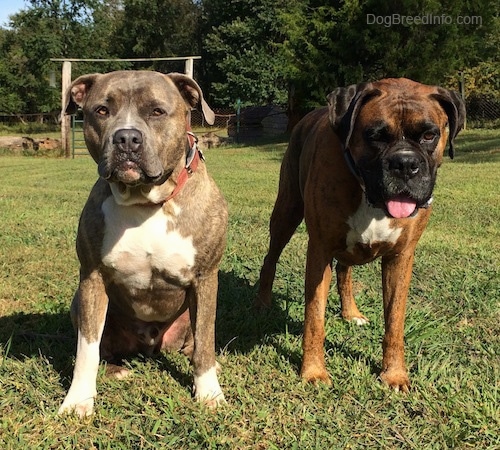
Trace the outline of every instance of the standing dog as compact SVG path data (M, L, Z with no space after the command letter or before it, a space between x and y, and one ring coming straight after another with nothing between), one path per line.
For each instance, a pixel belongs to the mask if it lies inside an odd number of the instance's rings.
M363 324L369 320L357 309L352 290L351 266L368 263L381 256L385 330L381 379L395 390L409 390L409 380L404 359L404 330L405 308L412 271L415 247L429 219L434 185L445 147L449 143L449 155L453 158L453 141L464 123L465 108L462 100L454 93L442 88L420 84L406 79L387 79L379 81L335 89L328 97L329 107L310 112L294 129L282 163L278 195L270 221L270 246L261 271L257 307L268 307L271 303L271 291L279 256L304 217L309 235L305 281L305 318L301 375L306 381L329 381L324 358L324 320L327 297L332 276L332 259L336 259L337 285L343 318Z
M96 391L96 379L100 357L109 362L108 368L119 378L127 374L126 369L115 365L125 356L138 353L148 354L165 349L183 350L191 359L194 371L194 391L196 399L214 407L225 400L217 378L215 355L215 324L218 270L225 244L227 221L226 203L204 165L190 129L190 109L200 105L208 123L214 123L214 113L208 106L197 83L185 75L173 73L168 75L147 71L122 71L105 74L84 75L75 80L70 88L67 112L73 112L78 105L83 109L85 142L98 167L99 177L82 212L77 237L77 251L80 262L80 282L71 307L72 321L78 333L76 359L72 383L59 412L75 411L80 416L91 415Z

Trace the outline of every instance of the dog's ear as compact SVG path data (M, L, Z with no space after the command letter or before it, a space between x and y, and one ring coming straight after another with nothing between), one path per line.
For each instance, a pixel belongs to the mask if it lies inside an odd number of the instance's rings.
M95 73L91 74L83 75L74 80L71 85L66 92L64 114L72 114L76 113L77 109L83 105L84 101L96 79L100 74Z
M352 134L355 122L362 105L371 97L382 94L379 90L374 88L371 83L360 83L360 84L337 88L327 96L329 112L329 118L332 126L342 140L343 146L347 148Z
M201 110L208 124L213 125L215 119L215 115L204 99L202 91L199 85L191 78L186 75L179 73L170 73L165 75L170 78L176 85L181 94L185 100L192 108L201 107Z
M448 153L450 158L453 159L454 155L454 140L455 138L463 127L465 122L466 112L465 104L462 98L457 92L438 87L436 87L437 92L430 96L438 101L448 116L449 134L448 142L449 146Z

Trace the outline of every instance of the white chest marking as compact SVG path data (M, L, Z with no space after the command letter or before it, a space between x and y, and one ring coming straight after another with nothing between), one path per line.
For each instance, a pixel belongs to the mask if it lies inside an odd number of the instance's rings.
M370 246L375 243L386 242L396 243L403 229L399 228L392 228L390 220L382 209L370 207L364 199L364 197L358 209L354 214L348 218L347 223L350 228L346 238L347 251L352 253L356 244L359 243Z
M183 283L188 281L188 272L194 265L196 253L191 236L183 237L174 227L174 217L167 216L160 206L156 207L124 206L118 205L112 196L104 201L102 208L105 218L105 232L102 250L103 264L115 270L114 277L115 282L125 285L129 290L146 289L152 287L152 277L154 272L160 272L178 280Z

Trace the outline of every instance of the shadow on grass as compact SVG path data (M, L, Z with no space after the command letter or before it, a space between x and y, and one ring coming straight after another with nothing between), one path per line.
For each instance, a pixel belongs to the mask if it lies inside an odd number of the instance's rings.
M496 130L472 130L459 134L456 140L455 160L471 164L500 161L500 133Z
M287 344L286 339L277 338L281 335L301 336L303 329L303 310L298 315L301 319L294 320L281 305L285 305L287 299L282 295L273 293L273 304L270 309L262 312L254 309L253 304L257 294L257 286L252 285L247 281L231 273L221 272L219 276L219 293L216 348L221 348L228 352L247 354L263 344L264 340L274 346L277 352L292 364L299 374L302 358L302 352L300 348L292 349ZM381 369L380 361L376 361L364 352L355 350L346 344L342 338L345 334L356 333L359 327L347 322L339 321L337 326L341 328L338 334L339 340L325 339L325 354L331 352L341 355L347 359L365 360L369 366L371 373L378 375ZM303 309L303 305L292 305L293 308Z
M260 346L266 341L275 347L276 351L290 362L298 373L300 369L302 354L300 349L291 349L286 340L279 337L288 335L300 336L303 327L302 320L293 320L280 305L284 305L286 299L282 296L274 294L273 306L268 311L258 312L253 305L258 288L232 272L220 272L218 309L216 328L216 349L229 353L248 354ZM0 318L0 342L5 352L4 357L21 360L32 357L41 357L46 359L61 376L61 380L65 388L69 387L73 369L74 357L76 353L76 337L71 325L69 311L59 313L20 313ZM161 354L153 356L159 365L183 386L189 387L192 383L191 375L178 365L175 360ZM342 341L334 342L327 339L325 343L325 351L343 354L345 357L366 359L373 373L378 373L380 367L372 360L367 360L367 355L347 348ZM139 355L139 361L144 358Z
M64 378L72 373L73 357L75 350L76 341L70 320L69 313L25 313L21 312L10 316L0 317L0 344L4 349L4 358L14 358L20 360L39 356L45 358Z

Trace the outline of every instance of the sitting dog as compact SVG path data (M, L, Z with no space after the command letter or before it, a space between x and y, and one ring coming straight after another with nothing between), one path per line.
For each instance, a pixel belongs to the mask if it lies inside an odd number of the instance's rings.
M225 401L217 378L215 355L215 324L218 271L226 240L227 212L225 200L207 171L190 126L190 108L200 107L208 123L214 123L214 113L208 106L197 83L185 75L174 73L166 75L150 71L120 71L106 74L92 74L81 76L73 82L67 95L67 113L74 112L77 106L83 108L85 141L91 155L97 164L99 177L92 190L81 215L77 238L77 251L80 262L80 282L72 303L71 316L78 333L76 358L72 384L58 412L76 412L79 416L91 415L96 394L96 379L100 358L108 361L108 369L118 377L127 375L126 369L117 365L123 357L139 353L147 355L164 349L181 350L190 357L193 366L195 398L213 407Z
M453 158L453 141L463 125L465 117L464 103L455 93L439 87L425 85L405 79L386 79L375 82L335 89L328 97L328 107L311 112L295 127L282 162L278 195L270 221L270 245L261 270L257 307L270 307L272 286L279 256L304 217L309 235L305 280L305 317L301 376L308 381L330 382L325 363L323 347L325 337L324 322L327 297L332 276L332 259L336 260L337 287L341 302L342 317L360 324L367 323L367 318L357 309L352 290L351 267L382 258L382 277L385 326L381 379L395 390L409 390L409 380L404 359L404 328L405 310L416 245L429 219L437 170L441 163L445 146L449 144L449 155Z

